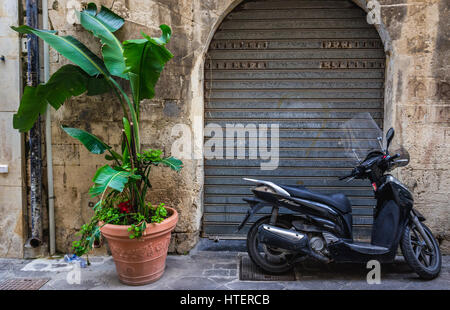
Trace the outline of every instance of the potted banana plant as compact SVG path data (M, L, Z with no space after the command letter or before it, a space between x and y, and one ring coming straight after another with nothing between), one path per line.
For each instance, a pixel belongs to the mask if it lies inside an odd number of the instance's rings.
M74 253L80 256L88 253L94 245L99 243L102 235L107 239L116 267L120 281L132 285L141 285L155 281L162 276L172 231L177 223L178 215L175 209L161 204L154 206L147 202L147 191L151 187L149 176L152 167L156 165L165 165L176 171L182 169L182 162L174 157L164 157L161 150L141 150L139 130L139 118L140 104L143 99L153 98L155 94L155 86L165 65L173 56L166 47L171 35L171 28L165 24L160 26L162 33L161 37L155 39L141 32L142 38L120 42L114 33L124 25L124 19L102 5L99 11L95 3L89 3L78 15L82 26L101 42L102 59L97 56L82 43L71 36L58 36L57 31L39 30L25 25L10 28L22 34L35 35L46 42L55 50L72 62L59 68L47 82L34 87L25 87L18 111L13 118L13 127L23 132L29 131L40 115L45 112L48 104L57 110L71 97L83 94L94 96L109 92L114 93L122 108L121 149L116 150L91 133L81 129L62 126L62 130L72 137L78 140L93 154L104 154L109 163L99 168L93 178L93 185L88 192L94 197L99 197L94 207L94 215L89 223L84 224L79 231L80 239L73 242ZM128 82L131 90L131 97L126 93L120 85Z

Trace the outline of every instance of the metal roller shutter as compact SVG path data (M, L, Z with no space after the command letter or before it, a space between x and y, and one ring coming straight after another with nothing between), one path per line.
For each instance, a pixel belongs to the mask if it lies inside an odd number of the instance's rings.
M384 71L385 57L382 43L375 28L367 23L365 12L350 1L271 1L253 1L243 2L227 16L213 37L205 63L205 125L213 123L223 127L227 124L279 124L279 167L275 170L260 170L260 160L238 159L205 159L203 237L235 238L241 236L235 234L236 226L244 217L248 207L241 199L251 196L251 184L242 180L243 176L257 178L288 185L302 185L322 193L344 192L352 202L354 230L357 239L369 239L375 200L369 182L355 181L348 183L337 180L337 176L342 175L352 167L338 143L342 133L338 127L359 112L370 112L381 128L383 115ZM268 208L262 210L255 219L270 212ZM248 226L240 233L246 234ZM205 141L211 138L205 135Z

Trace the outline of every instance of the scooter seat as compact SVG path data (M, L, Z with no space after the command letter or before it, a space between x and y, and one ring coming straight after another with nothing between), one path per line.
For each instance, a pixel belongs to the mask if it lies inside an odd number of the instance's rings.
M294 197L310 200L317 202L323 203L327 205L331 206L338 210L344 214L351 212L351 203L345 195L340 193L336 194L328 195L317 193L310 190L303 186L295 186L279 185L281 187Z

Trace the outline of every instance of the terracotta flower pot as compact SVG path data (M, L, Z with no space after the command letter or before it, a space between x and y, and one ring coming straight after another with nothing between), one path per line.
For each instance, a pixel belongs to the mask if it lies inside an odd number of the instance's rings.
M161 223L152 223L148 224L143 236L137 239L129 239L128 225L117 225L107 224L100 228L103 235L107 240L115 263L119 279L123 283L129 285L143 285L157 281L164 273L166 257L171 236L171 232L176 226L178 219L178 214L176 210L167 206L166 208L170 216Z

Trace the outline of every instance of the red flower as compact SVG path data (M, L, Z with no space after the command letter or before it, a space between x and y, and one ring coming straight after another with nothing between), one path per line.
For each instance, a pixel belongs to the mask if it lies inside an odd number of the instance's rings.
M119 211L122 213L130 213L130 212L132 208L130 204L129 205L130 201L129 200L124 202L123 202L118 205Z

